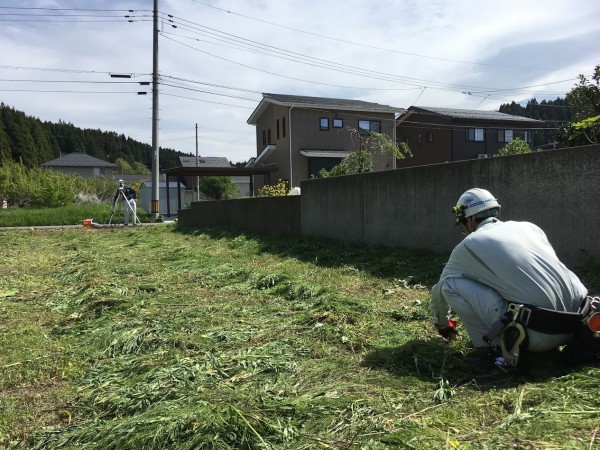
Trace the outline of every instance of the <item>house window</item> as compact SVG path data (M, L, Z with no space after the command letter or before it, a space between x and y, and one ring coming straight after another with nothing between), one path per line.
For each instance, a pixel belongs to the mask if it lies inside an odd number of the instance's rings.
M277 119L276 122L276 135L278 141L280 138L280 130L279 119Z
M468 128L466 134L466 140L469 141L483 142L484 140L484 130L481 128Z
M317 177L322 169L329 171L341 162L343 158L308 158L308 177L310 178Z
M267 132L267 143L270 144L272 143L271 136L271 129L268 129Z
M498 130L498 142L511 142L513 139L513 130Z
M532 141L532 134L534 134L530 131L524 131L524 141L528 143L531 143Z
M322 118L324 117L320 118L320 130L329 130L329 119L327 118Z
M285 116L283 117L282 118L282 137L285 138L286 136L286 120Z
M418 134L417 135L417 144L420 145L422 144L422 134L420 133Z
M263 130L262 135L262 143L263 145L267 145L267 135L266 130Z
M332 127L335 128L343 128L343 119L335 118L333 119L332 120Z
M426 142L428 143L432 143L433 141L433 132L427 132L426 135Z
M364 134L379 133L381 132L381 122L377 121L359 120L358 123L358 130L360 134Z

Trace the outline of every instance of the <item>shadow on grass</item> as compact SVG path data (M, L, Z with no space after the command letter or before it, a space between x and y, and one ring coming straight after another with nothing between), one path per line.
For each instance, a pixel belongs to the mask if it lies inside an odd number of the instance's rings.
M440 255L424 249L404 249L395 247L373 246L366 246L358 243L341 241L332 239L294 235L274 235L244 232L228 229L204 228L187 228L178 226L174 231L185 234L194 235L204 234L209 236L213 239L234 239L241 236L258 243L258 252L294 258L304 262L310 262L321 267L336 268L345 267L354 268L381 278L392 278L404 280L410 285L418 284L429 287L436 283L442 270L448 255Z
M401 346L380 348L369 353L364 359L362 365L375 370L385 370L398 377L416 377L425 381L438 380L442 378L447 379L453 385L467 385L479 390L503 388L511 388L524 383L535 382L541 382L570 373L573 369L563 365L557 352L550 352L527 355L527 363L518 369L507 373L494 366L490 359L483 365L484 359L473 350L466 350L456 349L440 340L412 340Z

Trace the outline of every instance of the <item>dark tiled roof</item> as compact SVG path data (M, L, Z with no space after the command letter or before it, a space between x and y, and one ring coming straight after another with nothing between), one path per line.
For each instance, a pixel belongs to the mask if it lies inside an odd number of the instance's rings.
M118 166L114 164L86 154L74 152L60 157L42 164L43 167L104 167L117 168Z
M264 111L269 103L291 107L300 108L308 108L332 110L368 112L391 113L405 112L405 108L398 108L387 105L357 100L321 97L316 97L289 95L267 93L263 93L263 98L246 122L250 124L256 124L257 119Z
M386 105L375 103L357 100L333 98L286 95L266 93L262 95L264 99L269 100L286 105L300 107L326 107L336 109L345 109L367 111L394 112L403 111L403 108L396 108Z
M198 167L230 167L230 164L227 158L223 157L198 157ZM196 156L180 156L179 158L182 167L196 167Z
M429 107L417 107L411 106L408 112L430 112L458 119L472 119L483 120L506 121L513 121L533 123L540 123L541 121L525 117L507 114L495 111L483 111L464 109Z

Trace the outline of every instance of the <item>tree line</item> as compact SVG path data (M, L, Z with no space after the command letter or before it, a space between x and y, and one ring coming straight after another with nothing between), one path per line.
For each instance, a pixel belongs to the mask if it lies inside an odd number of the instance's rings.
M568 103L565 99L559 97L554 100L543 100L540 102L535 98L529 100L525 107L515 102L503 104L499 107L499 112L544 121L544 130L540 130L534 134L532 143L534 148L539 149L547 149L553 147L563 146L557 139L556 128L572 121L575 115L573 106Z
M112 163L125 162L133 167L142 165L150 169L152 165L152 149L151 145L140 142L115 132L105 131L98 129L81 129L69 123L61 121L57 123L45 122L8 106L0 102L0 164L9 161L20 162L27 168L38 167L44 163L68 153L81 152ZM179 156L187 154L168 148L160 148L159 160L161 170L168 168L180 166Z
M542 149L551 146L558 148L594 144L600 142L600 65L596 65L590 80L585 75L579 75L578 82L566 95L564 99L558 98L556 100L539 102L534 98L524 107L514 101L509 104L501 104L499 112L541 120L545 122L545 131L534 134L534 147Z

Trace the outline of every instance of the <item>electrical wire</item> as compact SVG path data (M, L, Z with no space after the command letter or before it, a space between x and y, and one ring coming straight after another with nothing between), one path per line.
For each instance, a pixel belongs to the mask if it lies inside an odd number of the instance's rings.
M338 38L295 28L253 17L221 8L198 0L191 0L194 2L202 5L211 8L230 14L284 29L330 40L376 50L410 56L447 62L466 64L480 66L494 67L514 69L525 70L533 70L546 71L555 69L535 67L537 68L528 67L504 65L487 63L483 63L430 56L416 53L400 51L393 49L380 47Z
M295 62L365 77L413 85L419 88L424 84L429 84L431 88L437 88L445 90L468 89L486 92L491 90L485 88L445 83L400 76L371 70L334 62L297 53L249 40L183 19L168 15L167 19L171 22L187 28L187 30L204 35L208 35L219 41L229 42L241 47L247 51L258 52L272 56ZM572 78L538 85L526 86L515 88L492 89L491 91L505 92L524 90L572 81L577 78ZM217 56L171 38L163 31L162 36L181 45L186 46L214 57ZM306 79L299 81L311 82ZM342 86L346 88L354 88L349 86ZM181 36L190 39L199 39ZM264 71L266 73L273 74L272 72ZM189 22L195 26L188 25ZM235 62L227 59L225 61ZM251 67L255 70L261 69Z

